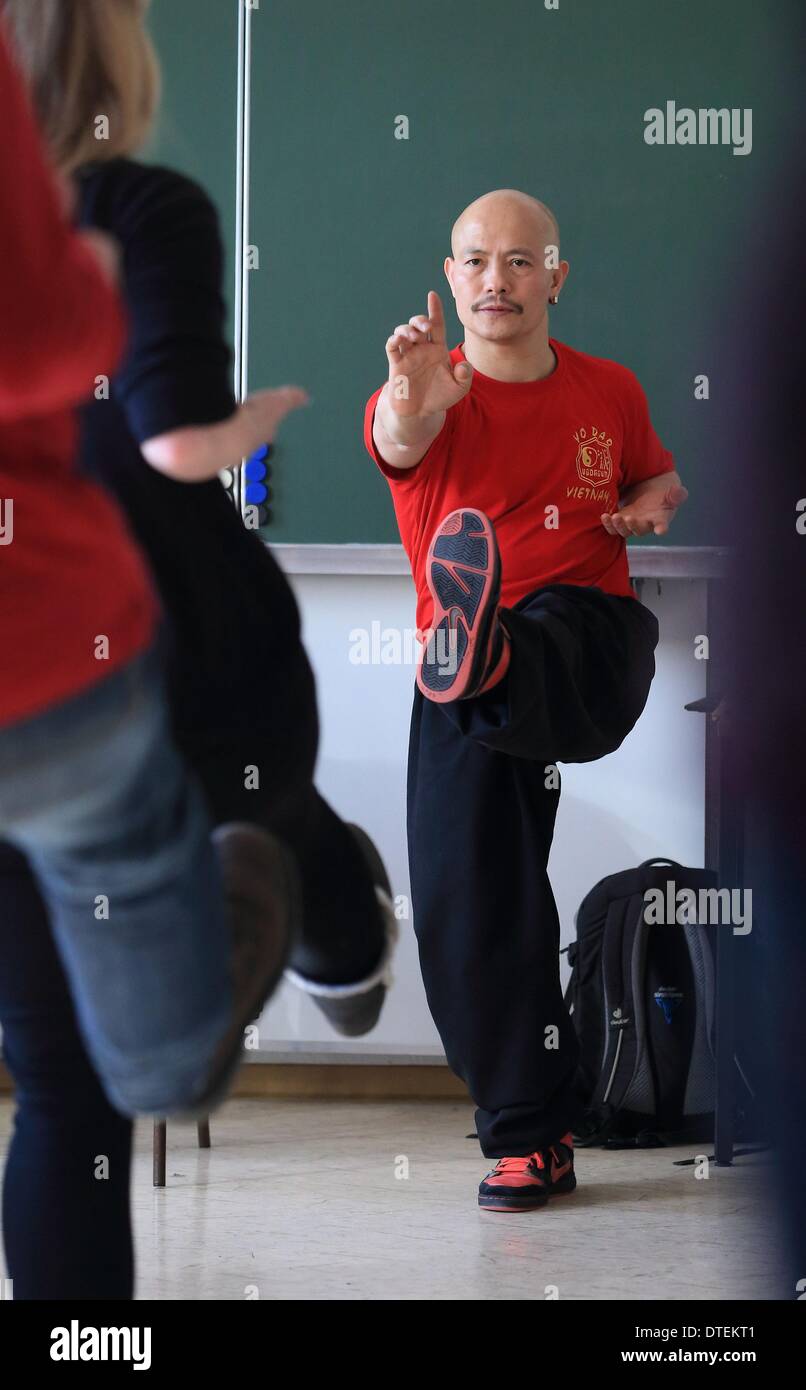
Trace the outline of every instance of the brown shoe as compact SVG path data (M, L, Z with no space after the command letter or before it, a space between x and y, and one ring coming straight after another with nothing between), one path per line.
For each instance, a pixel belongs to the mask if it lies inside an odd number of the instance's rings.
M175 1118L195 1119L207 1115L226 1099L242 1058L244 1029L259 1015L281 980L301 918L301 888L296 863L290 851L270 833L251 824L234 822L217 828L212 835L222 871L232 933L231 975L233 996L232 1021L216 1051L207 1081L201 1094Z

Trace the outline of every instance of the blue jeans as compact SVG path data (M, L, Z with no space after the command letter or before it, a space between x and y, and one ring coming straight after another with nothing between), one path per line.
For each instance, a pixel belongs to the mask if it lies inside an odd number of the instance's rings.
M81 1032L110 1101L124 1114L168 1114L192 1105L204 1089L215 1050L230 1021L229 935L219 868L211 841L207 807L198 779L187 770L172 742L158 644L81 694L39 716L0 730L0 835L25 852L50 912L53 936L70 987Z

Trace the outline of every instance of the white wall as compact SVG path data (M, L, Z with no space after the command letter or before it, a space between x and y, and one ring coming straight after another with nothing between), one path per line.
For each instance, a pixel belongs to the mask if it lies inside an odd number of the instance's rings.
M662 586L646 579L642 597L658 617L662 637L656 654L657 673L646 710L634 731L616 753L596 763L561 766L563 788L550 869L561 920L563 945L573 938L573 916L586 892L602 877L660 853L694 866L703 863L704 716L683 711L684 704L705 694L705 662L694 659L694 638L705 631L705 584L696 580L665 580ZM317 779L321 792L345 819L359 821L375 839L387 865L395 894L409 896L405 830L405 772L414 667L394 664L359 665L350 662L351 631L358 628L414 629L413 587L408 576L297 575L290 577L301 607L305 639L318 680L322 735ZM402 921L394 984L377 1029L365 1040L338 1040L309 999L284 985L263 1014L258 1057L300 1054L309 1057L342 1059L345 1053L377 1062L379 1056L431 1059L444 1055L424 998L411 917Z

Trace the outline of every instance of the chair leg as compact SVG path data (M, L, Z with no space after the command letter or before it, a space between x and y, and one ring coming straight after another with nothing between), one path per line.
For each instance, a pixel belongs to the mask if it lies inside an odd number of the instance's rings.
M166 1184L166 1159L167 1137L167 1123L163 1120L155 1120L153 1127L153 1186L164 1187ZM210 1125L209 1118L205 1118L197 1123L198 1143L199 1148L211 1148Z
M167 1125L164 1120L155 1120L153 1127L153 1186L163 1188L166 1184L166 1141Z

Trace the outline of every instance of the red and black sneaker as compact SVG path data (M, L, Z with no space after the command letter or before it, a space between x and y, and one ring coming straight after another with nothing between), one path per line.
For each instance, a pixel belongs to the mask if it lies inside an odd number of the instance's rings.
M509 637L496 618L500 595L501 563L494 529L488 517L478 509L462 508L449 513L439 525L431 541L426 563L426 580L434 601L434 619L417 673L417 683L424 696L435 702L448 702L482 693L504 676L509 662Z
M573 1191L577 1185L574 1170L573 1137L569 1131L557 1142L526 1156L501 1158L479 1186L479 1205L483 1208L502 1211L521 1211L547 1205L549 1197Z

